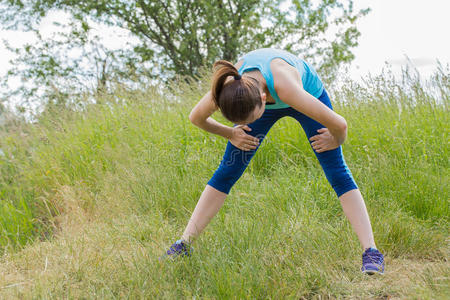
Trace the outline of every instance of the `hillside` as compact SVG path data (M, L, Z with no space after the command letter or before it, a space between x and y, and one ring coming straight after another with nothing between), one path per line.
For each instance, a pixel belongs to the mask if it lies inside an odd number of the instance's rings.
M50 107L35 123L18 125L0 133L0 231L0 246L3 251L0 262L0 298L194 298L309 298L443 299L449 291L449 125L448 109L450 89L449 71L437 71L431 83L432 93L414 76L404 73L403 83L386 76L368 78L364 84L348 81L341 87L329 86L330 95L335 111L345 117L349 126L348 138L343 146L346 161L365 199L378 247L386 256L386 275L369 277L360 274L361 252L359 243L319 165L300 126L294 119L284 118L273 127L249 167L233 189L221 210L194 245L195 255L190 259L160 263L157 258L181 235L206 183L218 166L227 141L197 128L188 121L189 111L209 88L207 78L189 85L181 81L173 84L174 91L149 89L131 92L118 86L112 95L98 95L97 104L87 104L81 109ZM230 126L217 112L213 117Z

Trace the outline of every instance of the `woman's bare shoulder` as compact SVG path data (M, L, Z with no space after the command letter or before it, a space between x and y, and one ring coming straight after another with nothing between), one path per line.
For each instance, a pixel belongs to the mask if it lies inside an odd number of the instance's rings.
M274 58L270 63L270 68L272 72L276 71L281 72L279 71L288 72L293 74L297 74L300 78L300 75L296 67L293 66L281 58Z
M297 68L293 66L287 62L283 59L279 58L275 58L271 61L270 66L270 67L274 80L275 90L277 90L277 85L283 84L284 80L277 80L278 76L282 78L286 76L294 79L294 83L295 82L299 83L302 86L301 76Z

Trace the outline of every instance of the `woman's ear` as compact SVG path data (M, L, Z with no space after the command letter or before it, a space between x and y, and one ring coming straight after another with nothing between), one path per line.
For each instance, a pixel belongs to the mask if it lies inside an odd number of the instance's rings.
M262 102L266 102L266 93L263 92L261 95L261 100Z

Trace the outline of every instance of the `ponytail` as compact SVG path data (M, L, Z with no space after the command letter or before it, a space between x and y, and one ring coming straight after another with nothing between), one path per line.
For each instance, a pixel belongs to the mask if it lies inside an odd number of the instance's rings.
M233 122L238 122L246 120L256 106L262 105L259 87L257 82L254 82L245 77L243 79L233 64L225 60L217 60L213 66L213 72L212 87L211 89L213 100L224 116L229 120ZM233 76L234 80L225 84L225 82L228 76Z
M218 106L218 100L224 86L226 80L228 76L233 76L235 79L238 78L240 79L240 75L237 70L232 63L225 60L219 60L214 63L213 67L214 73L212 82L212 90L211 88L213 98Z

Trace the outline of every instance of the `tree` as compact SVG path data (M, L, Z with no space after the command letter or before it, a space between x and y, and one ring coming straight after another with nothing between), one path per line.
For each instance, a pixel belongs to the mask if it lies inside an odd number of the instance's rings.
M139 74L169 79L177 74L182 75L196 76L202 66L211 66L217 58L236 62L239 55L260 47L280 47L297 54L312 62L317 68L330 73L342 64L351 61L354 57L350 49L356 46L360 34L355 25L356 20L368 13L368 9L353 11L353 1L323 0L315 6L311 0L175 0L171 1L139 0L134 1L122 0L7 0L0 8L0 20L6 28L23 28L36 31L40 21L50 10L62 10L74 17L75 38L66 38L67 43L79 39L79 47L87 45L87 38L83 39L79 36L89 36L92 22L126 29L136 37L138 41L119 56L114 52L109 52L109 57L115 57L110 62ZM36 54L34 58L42 63L34 63L29 60L25 61L29 69L45 69L52 65L60 66L52 60L53 54L41 55ZM332 26L337 29L333 40L328 41L324 33ZM50 68L50 73L54 72L55 76L68 76L67 73L60 74L55 68ZM41 53L53 48L43 42L45 46L41 48ZM153 67L151 73L145 70L149 65ZM31 77L39 75L33 71L28 73ZM119 68L110 71L111 75L123 68ZM126 71L120 74L126 77Z

